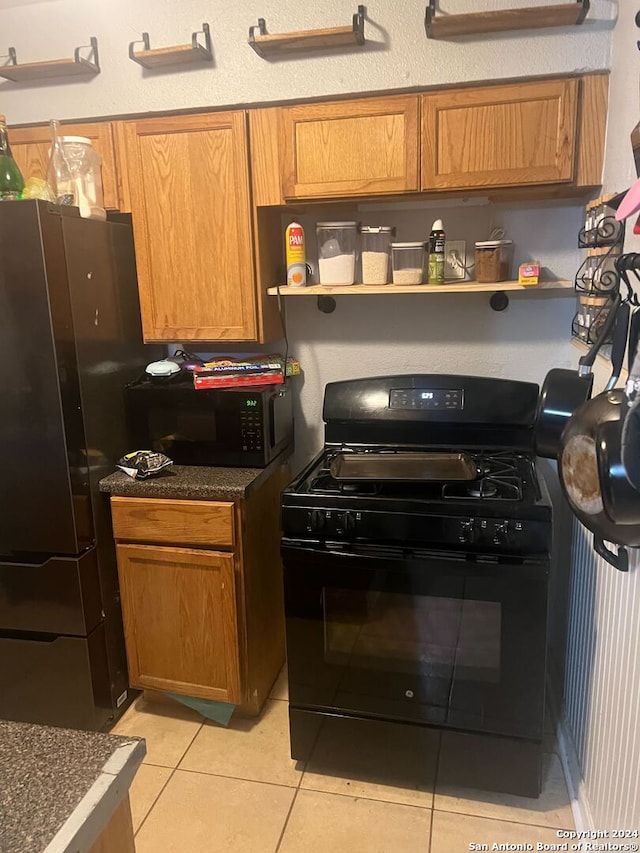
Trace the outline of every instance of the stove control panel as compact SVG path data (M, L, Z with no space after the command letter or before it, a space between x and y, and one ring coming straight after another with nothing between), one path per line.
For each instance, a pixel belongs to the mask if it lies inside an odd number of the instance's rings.
M343 511L315 509L308 512L307 525L307 531L329 537L335 536L348 539L356 536L362 516L361 512L351 511Z
M439 411L446 410L463 410L463 391L459 389L454 390L421 388L411 389L392 389L390 393L389 404L390 409L431 410Z
M526 522L504 519L462 518L458 524L458 541L462 544L475 544L499 546L512 546L517 545L524 539Z

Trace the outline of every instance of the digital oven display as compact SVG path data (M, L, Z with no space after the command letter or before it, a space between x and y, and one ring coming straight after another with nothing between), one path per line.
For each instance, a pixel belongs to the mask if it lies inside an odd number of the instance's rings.
M461 410L463 406L463 390L431 389L395 389L390 392L390 409L426 410Z

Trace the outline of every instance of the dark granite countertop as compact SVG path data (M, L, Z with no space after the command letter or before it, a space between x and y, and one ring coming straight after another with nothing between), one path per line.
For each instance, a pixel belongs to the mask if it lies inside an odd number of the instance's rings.
M42 853L49 844L51 852L75 848L80 849L79 842L92 842L99 834L124 795L145 753L144 740L13 722L0 721L0 853Z
M284 461L289 457L286 452L279 455L266 468L242 468L174 465L154 477L144 480L133 479L122 472L118 471L102 479L99 484L101 491L115 496L236 501L245 498Z

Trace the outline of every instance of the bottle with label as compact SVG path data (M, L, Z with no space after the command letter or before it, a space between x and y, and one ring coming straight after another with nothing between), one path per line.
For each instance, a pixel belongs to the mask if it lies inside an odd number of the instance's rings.
M287 277L287 285L292 286L306 286L306 258L304 229L298 222L291 222L287 228L285 233L286 255Z
M23 177L17 164L12 155L7 133L6 120L4 115L0 115L0 200L21 200L24 187Z
M445 253L445 243L446 237L443 225L442 220L438 219L433 224L429 239L428 276L428 284L444 284Z

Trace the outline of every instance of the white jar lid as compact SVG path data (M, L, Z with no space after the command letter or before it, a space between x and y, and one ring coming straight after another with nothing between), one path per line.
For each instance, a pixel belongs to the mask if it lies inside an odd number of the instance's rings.
M361 226L360 231L364 234L369 234L390 233L395 230L395 229L390 226Z
M89 138L78 136L61 136L59 140L63 143L76 143L85 144L91 146L91 141Z
M391 244L391 248L424 248L426 242L395 242Z
M513 241L511 240L495 240L491 241L484 241L476 242L475 245L476 248L495 248L503 246L512 245Z
M329 228L340 228L351 227L355 228L358 224L354 221L340 221L336 222L320 222L316 223L316 227Z

